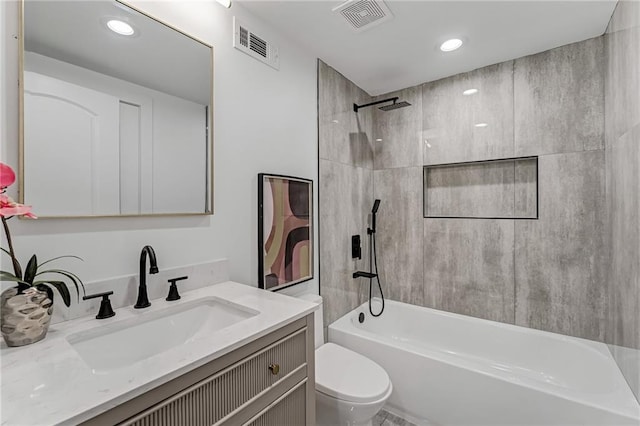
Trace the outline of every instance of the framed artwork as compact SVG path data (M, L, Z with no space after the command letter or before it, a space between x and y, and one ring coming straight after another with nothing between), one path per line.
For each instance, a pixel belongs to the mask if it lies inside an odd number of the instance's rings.
M258 233L259 263L259 288L276 291L312 279L313 273L313 181L306 179L286 176L260 173L258 177Z

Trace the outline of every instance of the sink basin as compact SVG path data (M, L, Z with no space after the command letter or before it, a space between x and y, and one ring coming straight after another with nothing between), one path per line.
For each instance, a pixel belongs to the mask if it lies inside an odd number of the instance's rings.
M137 318L132 318L87 331L76 333L68 336L67 340L94 373L102 373L127 366L209 335L258 314L257 311L216 298L206 298L151 312L145 312Z

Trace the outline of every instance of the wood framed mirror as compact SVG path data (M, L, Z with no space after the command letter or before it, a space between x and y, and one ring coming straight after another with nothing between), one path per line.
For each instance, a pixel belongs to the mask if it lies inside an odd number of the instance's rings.
M20 55L20 202L34 206L41 217L92 217L158 215L200 215L213 214L213 47L120 1L106 0L84 1L49 1L23 0L21 4Z

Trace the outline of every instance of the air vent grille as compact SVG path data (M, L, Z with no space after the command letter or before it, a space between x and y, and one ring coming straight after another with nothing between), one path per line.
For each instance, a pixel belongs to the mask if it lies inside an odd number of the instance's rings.
M267 42L258 37L251 33L250 38L250 49L255 52L261 56L266 58L267 56Z
M240 23L238 19L234 16L234 32L233 43L235 48L259 60L276 69L279 69L279 54L278 47L261 36L254 33L245 25Z
M248 41L248 32L245 28L241 27L239 28L240 40L240 44L245 47L247 47L249 46Z
M387 21L394 17L384 2L380 0L349 0L332 10L338 12L348 23L355 32L361 32Z

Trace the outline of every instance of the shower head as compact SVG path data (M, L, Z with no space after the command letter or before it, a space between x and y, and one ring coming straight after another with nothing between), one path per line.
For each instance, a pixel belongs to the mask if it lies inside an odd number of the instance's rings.
M353 110L357 113L359 109L383 103L392 101L393 103L391 105L387 105L379 108L380 110L384 111L388 111L412 105L405 101L398 102L399 97L391 97L393 98L384 99L361 105L353 104Z
M405 107L412 105L411 104L405 101L400 101L402 102L394 102L393 104L380 107L378 108L381 110L386 112L389 111Z
M380 204L380 200L378 199L377 198L374 202L374 204L372 210L372 214L376 215Z

